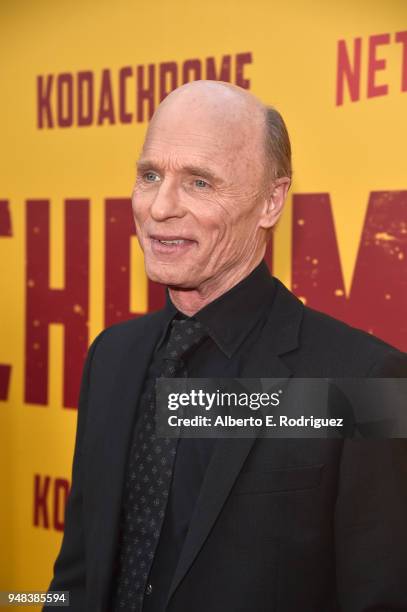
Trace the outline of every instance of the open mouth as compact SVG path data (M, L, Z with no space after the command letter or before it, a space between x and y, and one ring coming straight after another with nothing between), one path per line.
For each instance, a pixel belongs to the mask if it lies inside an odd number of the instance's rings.
M152 235L154 236L150 236L152 249L154 252L161 253L174 253L183 252L188 249L197 244L195 240L185 238L168 236L156 236Z
M190 242L189 240L187 241L184 239L177 239L175 240L158 240L161 244L170 245L178 245L183 244L186 242Z

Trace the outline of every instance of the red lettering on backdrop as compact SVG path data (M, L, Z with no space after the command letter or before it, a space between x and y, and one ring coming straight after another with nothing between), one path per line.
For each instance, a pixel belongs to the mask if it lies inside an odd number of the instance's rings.
M132 313L129 308L130 302L130 243L131 237L136 235L130 198L112 198L106 200L105 247L105 325L108 326L120 321L145 314L145 313ZM148 312L160 309L165 304L165 289L160 285L148 280Z
M9 388L11 375L11 366L4 364L0 364L0 401L7 401L9 392Z
M395 41L402 44L402 49L403 47L402 54L403 52L402 58L401 81L401 91L403 92L407 91L407 31L403 31L395 33Z
M127 198L108 198L105 204L105 325L108 326L119 321L131 318L135 314L130 312L130 239L135 233L134 223L131 212L131 200Z
M390 34L381 34L379 35L373 35L369 37L368 71L367 80L367 97L375 97L389 94L388 93L388 84L376 85L376 74L377 72L386 68L386 59L378 59L376 54L378 45L388 45L390 42Z
M9 202L6 200L0 200L0 237L12 237L11 217L9 207ZM8 398L9 388L11 373L11 365L0 364L0 401L6 401Z
M119 118L121 123L131 123L132 119L132 114L126 110L126 79L132 76L132 67L125 67L119 70Z
M160 102L171 92L178 87L178 70L176 62L164 62L159 65L159 80Z
M344 101L344 97L345 81L347 85L351 101L358 101L360 97L361 63L362 37L354 38L353 45L353 59L351 62L345 40L339 40L337 50L337 72L336 95L336 105L342 105Z
M49 75L45 76L37 76L37 126L40 130L44 127L53 128L54 126L51 103L51 93L53 81L53 75Z
M142 122L146 120L146 118L149 120L152 118L154 111L154 103L155 89L154 85L155 81L155 64L149 64L147 79L144 74L145 70L144 66L137 66L137 121ZM147 117L144 115L144 111L145 101L148 105L148 110ZM148 84L144 84L146 80Z
M77 85L78 89L77 94L78 118L78 126L87 126L93 124L94 108L94 84L93 73L89 71L83 71L77 73Z
M0 237L11 237L12 235L11 214L10 216L9 204L8 200L0 200Z
M54 481L53 514L53 526L56 531L64 531L64 513L65 507L69 492L69 484L68 480L61 478L56 478Z
M34 476L34 499L33 497L34 515L33 522L34 526L41 526L49 529L49 518L47 501L48 497L51 478L48 476L43 477L36 473Z
M338 318L343 311L342 304L346 300L343 277L329 195L325 193L319 194L293 194L292 263L292 290L300 297L304 297L307 304Z
M211 80L216 80L228 82L231 82L231 55L226 55L222 57L221 66L217 73L216 66L216 62L215 57L208 57L206 60L206 79Z
M148 312L153 312L159 310L164 307L165 303L166 295L164 286L154 282L148 280Z
M346 298L333 218L328 194L315 194L293 195L293 292L305 298L308 305L370 332L402 350L407 350L407 322L405 316L407 305L407 191L373 192L370 196L349 296Z
M59 127L71 127L73 123L73 78L71 73L63 73L57 76L57 119Z
M245 65L252 63L252 55L249 51L248 53L241 53L236 55L236 65L235 84L245 89L250 89L250 80L244 78L244 69Z
M63 478L53 478L49 476L43 476L39 474L34 474L33 516L33 526L42 527L48 529L52 528L61 532L64 530L64 514L66 503L70 489L70 484L68 480ZM50 498L52 503L52 523L51 523L49 510Z
M182 70L182 83L184 84L193 81L197 80L201 80L202 76L202 72L201 61L198 59L192 59L184 62Z
M102 72L102 76L100 93L98 115L98 124L101 125L106 121L110 124L115 124L115 119L113 97L111 78L109 69L104 69Z
M25 387L25 402L46 405L48 400L48 343L50 322L64 324L64 362L63 399L65 407L76 407L82 367L88 344L88 284L89 262L89 200L65 200L65 289L50 289L49 284L49 200L28 200L27 205L27 249L26 282L27 299L26 310Z

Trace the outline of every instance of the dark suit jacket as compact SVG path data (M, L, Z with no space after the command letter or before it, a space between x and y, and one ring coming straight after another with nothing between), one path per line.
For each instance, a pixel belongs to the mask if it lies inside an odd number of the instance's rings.
M219 439L210 462L169 594L167 612L384 612L407 609L407 440L279 439ZM107 612L117 537L126 457L139 395L150 358L162 330L162 311L107 328L94 342L89 351L81 388L71 493L66 506L65 533L49 590L70 590L72 611ZM261 340L257 343L241 377L286 377L407 376L407 356L373 337L305 306L277 280L277 291Z

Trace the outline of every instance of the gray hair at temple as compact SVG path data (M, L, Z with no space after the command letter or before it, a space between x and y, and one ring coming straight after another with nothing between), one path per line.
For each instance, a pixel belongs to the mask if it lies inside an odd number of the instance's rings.
M292 178L291 149L290 141L286 125L280 113L273 106L265 106L265 118L266 128L265 132L266 162L266 175L268 179L274 179L284 177Z

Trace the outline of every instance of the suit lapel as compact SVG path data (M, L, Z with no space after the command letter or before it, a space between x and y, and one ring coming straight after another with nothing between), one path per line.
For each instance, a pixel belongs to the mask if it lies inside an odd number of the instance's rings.
M252 437L236 439L218 439L203 482L180 557L169 592L167 603L184 577L204 543L212 528L242 467L245 460L257 437L253 433ZM255 343L251 353L241 373L241 378L281 378L286 379L292 375L279 356L298 347L298 334L303 312L302 303L276 279L277 288L271 311L259 341Z
M101 452L97 455L103 458L98 468L101 479L98 485L98 512L97 525L94 532L97 538L95 555L90 571L89 581L91 585L90 592L100 593L101 602L105 602L109 592L117 543L123 486L125 477L127 456L132 434L137 405L149 364L155 347L163 330L164 321L163 310L145 319L134 335L134 339L122 358L117 379L111 396L108 401L109 410L103 439L101 441Z

